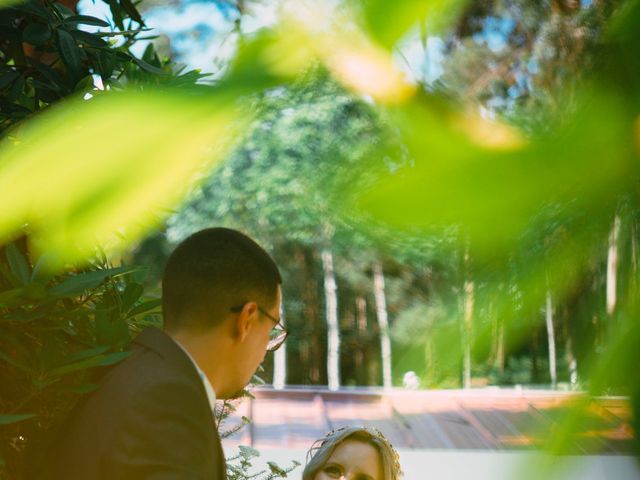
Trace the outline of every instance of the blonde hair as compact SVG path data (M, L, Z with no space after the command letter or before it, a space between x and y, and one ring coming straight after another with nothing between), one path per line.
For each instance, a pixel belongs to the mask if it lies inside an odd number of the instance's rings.
M374 446L379 453L382 465L383 476L383 480L398 480L402 477L402 472L400 467L398 454L392 445L380 431L374 428L362 427L345 427L330 431L325 437L314 442L307 454L307 462L302 476L302 480L313 480L316 475L327 462L337 447L346 440L352 440L359 441Z

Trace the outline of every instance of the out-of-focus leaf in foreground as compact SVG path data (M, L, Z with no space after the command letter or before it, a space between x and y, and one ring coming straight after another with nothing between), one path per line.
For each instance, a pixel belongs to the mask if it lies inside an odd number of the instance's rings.
M220 158L233 135L229 132L235 116L224 100L208 95L190 95L164 92L106 94L88 101L75 99L50 109L4 139L0 149L0 202L5 206L0 221L0 238L7 239L26 228L37 252L47 252L54 263L82 260L92 254L97 246L107 251L115 250L139 238L180 200L197 174Z
M520 241L527 230L532 228L535 217L550 205L561 205L565 215L586 211L596 215L612 213L618 195L630 189L638 172L633 151L632 131L622 105L615 97L585 94L585 101L568 124L549 135L524 141L506 127L477 117L469 117L449 109L439 101L426 97L392 111L413 161L394 175L384 175L368 190L358 194L350 200L357 208L405 232L420 230L426 232L454 225L461 228L461 241L470 240L473 249L482 256L506 251Z
M465 0L402 0L391 2L380 0L357 0L353 2L361 6L364 22L371 36L383 45L390 48L410 29L418 24L425 24L428 34L432 35L441 33L457 19L462 10L469 1Z
M243 44L225 79L226 84L234 88L246 88L250 91L276 86L290 80L318 62L323 63L337 80L356 93L366 95L383 104L399 104L411 98L415 91L415 86L409 83L394 63L391 53L372 41L370 37L354 27L354 20L351 10L337 11L327 3L319 2L300 1L296 2L285 2L279 26L272 31L263 31L251 41Z

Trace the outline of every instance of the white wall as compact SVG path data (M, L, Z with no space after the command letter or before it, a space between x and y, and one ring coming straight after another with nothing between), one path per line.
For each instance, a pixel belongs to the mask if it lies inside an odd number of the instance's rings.
M622 456L585 456L551 457L537 453L518 452L411 450L400 450L401 465L405 473L404 480L424 480L435 479L458 480L598 480L640 480L640 469L638 461L634 457ZM265 465L267 461L273 461L282 466L289 465L294 458L304 465L306 451L299 449L270 449L263 448L261 452L260 462L254 463ZM300 480L303 467L299 467L288 477L294 480ZM228 451L227 457L234 452Z

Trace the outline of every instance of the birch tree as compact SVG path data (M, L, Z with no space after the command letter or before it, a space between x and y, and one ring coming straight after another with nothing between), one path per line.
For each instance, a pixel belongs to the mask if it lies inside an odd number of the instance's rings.
M283 389L286 383L287 368L286 361L286 340L275 353L274 351L274 362L273 385L275 389ZM286 328L286 323L284 305L284 301L282 301L280 308L280 321Z
M545 312L545 320L548 344L549 370L552 388L556 389L557 379L556 356L555 330L553 320L553 305L551 293L547 282Z
M381 263L378 261L373 264L374 286L374 293L376 304L377 317L380 330L381 354L382 359L383 381L383 387L387 389L392 387L392 375L391 342L389 332L388 314L386 300L384 275Z
M329 244L324 247L321 254L323 267L324 279L325 303L327 327L327 339L328 343L327 362L328 388L331 390L338 390L340 386L340 367L339 363L340 351L340 344L338 312L337 286L335 277L333 253Z
M356 303L356 329L359 336L363 336L367 329L367 302L365 298L361 296L357 296L355 301ZM358 348L355 354L354 362L355 361L356 372L360 372L363 369L364 355L362 348Z
M616 215L613 222L610 233L609 238L607 260L606 289L606 311L609 316L612 316L616 308L617 296L617 276L619 251L618 242L620 231L620 216Z
M463 300L463 323L462 327L463 357L463 388L467 389L471 387L471 360L472 326L474 306L475 296L475 285L470 274L470 261L468 247L464 255L464 266L465 276L463 290L464 299Z

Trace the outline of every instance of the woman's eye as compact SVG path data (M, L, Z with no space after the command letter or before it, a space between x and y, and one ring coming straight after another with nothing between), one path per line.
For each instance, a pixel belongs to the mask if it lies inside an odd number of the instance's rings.
M323 472L333 478L339 478L341 474L341 471L339 467L331 465L332 466L327 466L323 468Z

